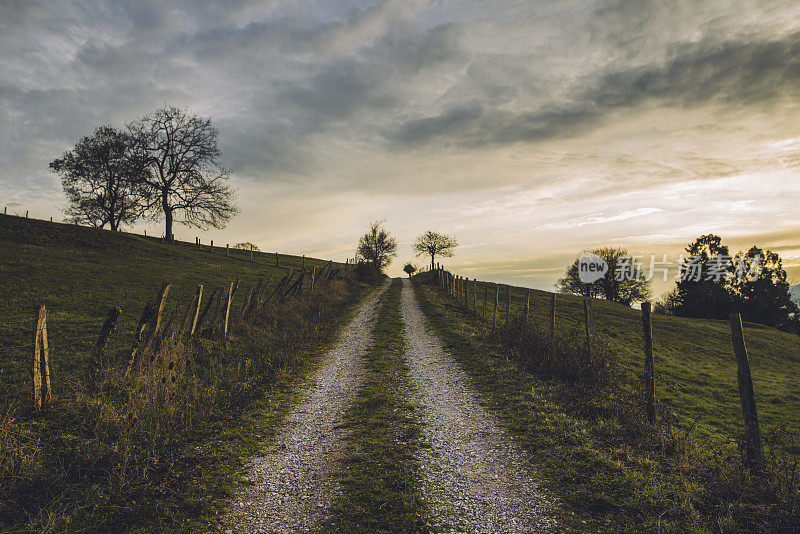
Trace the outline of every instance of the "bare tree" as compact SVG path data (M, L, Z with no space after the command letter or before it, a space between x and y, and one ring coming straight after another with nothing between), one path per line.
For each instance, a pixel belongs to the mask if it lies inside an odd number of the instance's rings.
M144 172L142 162L133 156L133 140L131 136L110 126L97 127L92 136L85 137L76 144L74 148L64 153L62 157L51 162L49 166L52 171L60 175L63 188L69 204L64 210L70 221L87 223L98 228L104 228L107 223L112 231L116 231L124 224L131 224L143 214L142 193L139 186Z
M370 224L369 231L361 237L357 248L357 252L364 260L372 265L376 271L381 271L392 262L392 258L396 256L397 245L396 241L386 230L382 228L383 221L375 221Z
M200 228L221 228L238 210L234 203L234 193L226 183L230 173L221 163L221 152L218 146L218 131L211 125L211 121L176 107L165 107L128 125L129 131L136 141L137 153L145 163L149 172L142 181L147 193L148 212L156 218L165 217L165 238L171 241L173 234L173 223L177 222Z
M413 249L417 252L417 256L424 255L430 255L431 259L431 269L435 269L435 260L436 256L448 257L452 257L454 253L453 249L459 245L456 240L450 236L429 230L428 229L425 233L419 236L413 246Z

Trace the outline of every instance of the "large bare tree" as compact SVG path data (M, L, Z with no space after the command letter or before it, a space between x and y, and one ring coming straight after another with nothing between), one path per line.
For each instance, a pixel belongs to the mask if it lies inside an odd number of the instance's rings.
M61 177L62 185L69 204L64 210L70 221L86 223L102 229L108 224L111 230L116 231L124 224L132 224L142 213L143 206L140 185L144 170L140 160L133 156L133 137L110 126L101 126L96 128L93 135L85 137L59 158L50 163L49 168Z
M419 236L413 246L418 256L423 255L430 255L431 259L431 269L435 269L435 259L437 256L446 257L452 257L454 253L453 249L459 245L456 240L450 236L429 230L428 229L425 233Z
M171 240L173 236L173 223L177 222L200 228L222 228L238 210L234 202L234 193L227 184L230 172L221 164L221 152L218 146L218 130L212 126L210 119L200 117L186 110L170 106L162 108L128 125L131 135L135 138L138 155L146 164L148 172L142 181L145 186L148 212L156 218L165 217L165 238Z

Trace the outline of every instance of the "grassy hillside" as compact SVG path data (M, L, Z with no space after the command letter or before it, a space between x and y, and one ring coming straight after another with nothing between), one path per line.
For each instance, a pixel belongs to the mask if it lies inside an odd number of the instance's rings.
M683 318L653 314L654 358L657 396L682 422L719 439L728 439L739 435L742 428L742 419L737 383L737 368L731 343L730 327L727 321ZM800 428L800 337L758 324L745 323L744 328L762 430L766 431L771 427ZM618 355L620 365L636 376L643 371L643 341L640 311L616 303L594 299L593 304L595 333ZM557 298L556 331L583 336L583 303L580 297L558 294ZM546 329L549 319L550 292L531 290L531 313L532 323ZM521 314L528 289L513 286L511 290L511 316L515 318ZM484 290L482 282L478 282L478 308L482 311ZM504 318L505 285L501 290L499 321ZM488 284L490 314L493 306L494 284Z
M246 294L259 278L272 276L267 295L288 269L323 265L324 261L282 256L276 268L274 254L233 253L226 258L224 249L209 250L185 243L167 244L142 237L12 217L0 218L0 360L0 531L27 532L100 531L208 531L236 488L244 459L257 453L263 440L278 428L328 344L369 288L344 271L331 280L319 280L312 295L308 286L286 298L265 303L246 320L237 320ZM239 290L231 308L233 318L227 339L208 335L185 341L164 333L129 375L125 374L135 328L146 302L154 298L164 280L172 284L163 321L167 325L174 313L180 322L197 284L204 284L204 304L213 289L239 278ZM31 369L35 310L39 304L47 304L53 404L41 414L31 410ZM120 306L123 313L93 387L86 378L87 359L106 314L111 306Z
M483 286L478 284L478 313L441 291L426 273L415 286L429 320L455 358L470 375L483 400L522 445L550 491L564 503L562 523L568 530L583 532L794 532L798 524L800 440L798 429L797 377L799 337L756 325L745 325L765 447L765 464L760 477L748 470L738 440L743 434L728 322L698 321L661 316L654 316L655 360L659 416L654 425L647 421L643 408L641 312L604 301L593 301L596 336L592 360L584 357L583 299L558 295L556 334L551 340L548 331L550 293L531 291L532 319L524 336L518 321L527 290L513 287L510 326L505 326L505 291L503 287L497 329L491 326L495 286L490 286L489 320L482 318Z
M239 310L248 289L260 278L272 276L271 287L291 268L322 266L326 261L285 255L279 256L279 267L275 267L275 254L255 253L252 262L248 251L231 251L227 258L223 247L211 250L205 245L200 249L189 243L164 244L158 239L4 215L0 215L0 319L0 376L3 383L0 400L4 403L18 398L25 402L29 393L29 373L36 311L41 303L47 305L51 371L55 398L59 396L70 378L84 371L86 360L109 308L117 306L123 309L117 331L110 341L109 350L113 358L123 358L131 346L134 330L145 304L156 295L163 281L172 283L167 303L166 318L180 307L181 314L194 294L197 284L204 284L204 301L216 287L225 285L239 278L240 284L231 309Z

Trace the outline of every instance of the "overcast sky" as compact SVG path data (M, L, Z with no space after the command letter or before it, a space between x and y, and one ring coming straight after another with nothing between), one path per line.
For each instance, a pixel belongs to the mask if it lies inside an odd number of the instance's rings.
M57 177L49 172L47 164L101 124L120 126L165 104L185 107L214 121L242 212L227 228L201 234L217 243L252 241L264 249L345 259L370 220L382 217L401 245L392 273L413 257L409 243L427 228L453 234L462 244L448 266L469 276L548 289L579 251L609 244L627 247L632 253L676 260L683 246L702 233L719 233L734 252L756 244L781 252L795 282L800 273L800 2L741 0L701 1L632 0L610 1L324 1L49 2L0 0L0 202L12 211L59 219L64 200ZM199 232L178 226L176 236L191 240Z

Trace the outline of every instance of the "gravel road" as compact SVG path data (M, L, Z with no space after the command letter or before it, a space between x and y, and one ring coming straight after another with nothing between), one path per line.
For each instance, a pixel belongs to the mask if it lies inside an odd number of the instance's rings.
M419 395L418 399L423 411L423 436L431 446L422 462L425 491L437 521L449 532L537 533L558 531L557 525L549 511L551 507L540 490L520 450L489 413L479 403L465 373L444 349L437 337L430 332L409 281L405 278L402 295L402 313L406 326L407 352L412 378Z
M222 523L224 531L237 533L310 532L321 523L337 491L334 475L339 467L344 447L344 431L340 427L344 415L354 400L364 375L363 357L371 341L372 320L375 316L379 298L388 286L388 282L364 305L342 334L336 346L327 354L304 399L288 416L283 430L265 446L263 456L254 458L247 479L252 483L234 500L232 511Z

